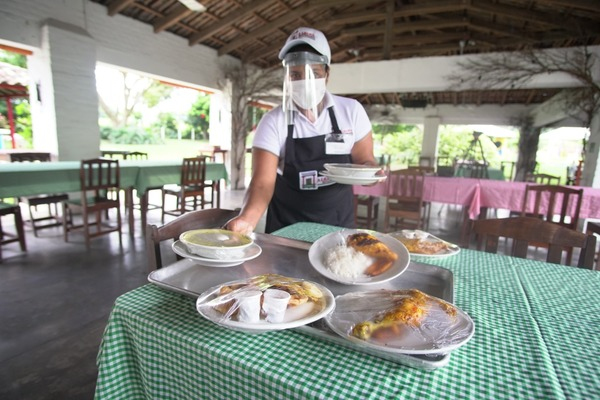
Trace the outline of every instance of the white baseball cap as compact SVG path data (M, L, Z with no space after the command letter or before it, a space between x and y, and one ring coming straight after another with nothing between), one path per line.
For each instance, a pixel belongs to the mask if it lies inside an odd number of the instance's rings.
M310 46L320 54L326 57L328 66L331 62L331 51L327 40L325 36L322 32L312 28L304 27L300 27L293 31L288 38L285 44L279 53L279 59L283 60L285 56L292 47L302 44L306 44Z

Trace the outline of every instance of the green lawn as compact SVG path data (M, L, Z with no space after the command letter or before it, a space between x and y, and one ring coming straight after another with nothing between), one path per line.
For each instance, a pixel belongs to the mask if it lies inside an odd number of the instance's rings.
M103 141L101 143L100 149L103 150L135 151L146 152L150 160L164 160L181 159L185 157L193 157L197 156L200 149L204 146L208 145L208 141L176 140L178 139L166 139L164 144L116 144Z

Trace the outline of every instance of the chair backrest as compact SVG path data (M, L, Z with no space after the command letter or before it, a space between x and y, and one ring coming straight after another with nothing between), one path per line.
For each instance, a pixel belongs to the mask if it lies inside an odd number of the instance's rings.
M501 170L503 174L507 180L512 181L514 180L514 172L516 164L516 162L512 161L502 161L501 164Z
M18 153L11 153L10 158L11 162L51 162L51 154L43 152L20 152Z
M540 173L528 173L525 178L525 181L539 184L548 185L556 185L560 184L560 177L548 174Z
M488 167L487 163L482 163L475 161L460 161L456 163L457 174L458 176L481 179L486 179L489 177L488 172Z
M575 189L570 187L555 185L527 185L521 210L521 216L533 216L547 220L572 229L576 229L579 221L579 217L583 196L583 189Z
M424 166L418 165L420 166L408 166L407 169L412 170L418 172L422 172L427 175L431 175L435 174L435 167L431 166Z
M206 179L206 168L207 156L197 156L199 157L185 158L183 160L181 178L181 183L182 187L191 187L204 186Z
M120 174L119 161L114 159L99 158L82 160L80 164L80 184L84 197L83 201L88 192L93 192L96 197L104 197L107 192L111 190L115 190L118 199L120 184Z
M409 201L422 201L424 180L425 173L422 170L406 168L408 169L394 170L389 172L387 180L387 195L391 198L400 198Z
M145 152L135 151L127 154L126 159L129 160L147 160L148 158L148 153Z
M164 225L158 226L149 223L146 228L146 248L148 259L148 267L150 271L157 269L162 267L162 258L160 246L161 242L178 239L181 233L192 229L219 228L225 225L227 221L239 214L239 210L233 210L213 208L187 212Z
M514 217L510 218L474 220L472 230L475 235L478 250L494 253L498 251L499 237L513 239L510 255L526 259L530 245L535 246L542 244L548 248L546 262L561 264L563 251L575 248L581 249L577 266L588 269L594 269L594 258L596 239L593 235L588 235L575 230L533 217Z

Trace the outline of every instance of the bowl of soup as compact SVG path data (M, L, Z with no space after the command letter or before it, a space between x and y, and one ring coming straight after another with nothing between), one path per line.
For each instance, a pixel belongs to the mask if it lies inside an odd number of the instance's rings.
M217 259L229 259L242 258L246 249L254 243L253 239L249 236L244 234L223 229L198 229L184 232L180 235L179 240L185 245L189 252L202 257Z

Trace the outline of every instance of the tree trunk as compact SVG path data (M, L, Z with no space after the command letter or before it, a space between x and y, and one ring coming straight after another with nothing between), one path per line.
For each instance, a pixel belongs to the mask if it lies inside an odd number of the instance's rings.
M516 167L515 181L525 181L527 174L533 172L536 166L536 156L539 143L539 139L541 132L541 128L532 126L531 122L524 122L520 128L520 135L518 149L518 157Z
M234 94L232 104L232 123L231 164L231 188L236 190L245 189L245 160L246 146L245 142L247 137L246 127L247 113L247 107L243 100L239 95Z

